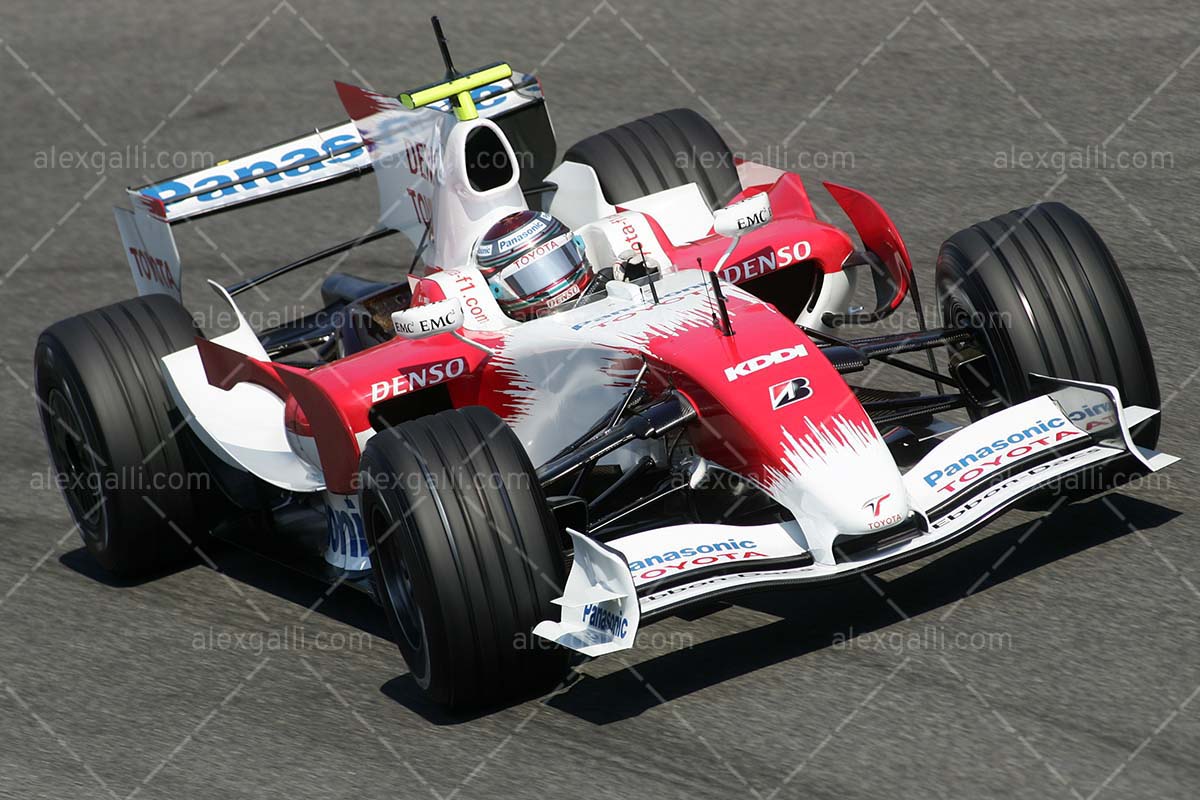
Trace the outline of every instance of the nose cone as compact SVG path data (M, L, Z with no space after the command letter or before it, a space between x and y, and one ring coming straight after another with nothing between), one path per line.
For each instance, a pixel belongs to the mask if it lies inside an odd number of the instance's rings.
M783 456L778 467L771 468L768 488L773 497L792 512L804 532L808 548L819 563L833 563L832 547L836 536L863 534L895 525L907 519L911 507L898 468L871 421L852 422L839 415L821 423L806 419L804 429L783 431Z

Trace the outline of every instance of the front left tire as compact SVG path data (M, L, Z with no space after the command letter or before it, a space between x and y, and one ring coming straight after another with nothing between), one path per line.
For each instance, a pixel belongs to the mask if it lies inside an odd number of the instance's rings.
M451 709L491 704L551 689L566 676L568 652L531 634L538 621L558 617L552 600L561 595L567 574L561 536L525 450L511 429L493 411L471 406L409 421L378 433L367 442L361 461L361 506L372 562L376 593L388 617L395 640L416 682L434 701Z
M191 442L192 435L168 392L159 359L193 344L198 333L188 312L176 300L160 294L127 300L54 323L41 334L35 352L35 389L42 423L56 475L87 550L105 570L117 576L134 577L162 570L190 556L195 542L206 534L218 491Z

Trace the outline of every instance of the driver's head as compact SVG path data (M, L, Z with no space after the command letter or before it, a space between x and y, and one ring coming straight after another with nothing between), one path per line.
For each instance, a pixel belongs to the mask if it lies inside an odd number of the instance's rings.
M579 295L591 278L591 271L584 255L583 242L561 222L545 212L527 210L509 214L493 225L478 242L475 251L476 264L488 282L503 311L514 319L527 320L540 315Z

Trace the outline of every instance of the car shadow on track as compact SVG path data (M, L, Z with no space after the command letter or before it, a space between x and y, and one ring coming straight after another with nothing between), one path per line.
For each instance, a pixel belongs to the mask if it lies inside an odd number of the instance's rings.
M352 588L342 587L332 592L325 583L240 548L219 542L211 542L204 545L204 561L211 561L221 573L241 583L271 594L296 606L295 622L300 622L311 608L314 613L356 628L391 645L391 636L382 612L370 597ZM59 562L65 567L105 585L117 588L135 587L162 579L181 571L198 567L209 568L197 559L154 574L132 579L118 578L104 571L82 546L59 556ZM403 663L397 651L397 665L402 669Z
M624 668L598 678L584 677L571 688L550 698L546 704L598 725L632 718L662 703L894 624L902 619L892 605L914 618L1066 557L1133 533L1157 527L1180 515L1177 511L1119 493L1067 507L1045 519L1041 528L1029 536L1030 521L967 542L892 579L874 576L875 588L860 576L824 586L749 595L736 600L734 604L782 618L778 621L663 654L635 664L636 673ZM1116 508L1129 524L1117 518L1108 504Z
M382 694L410 711L419 715L432 724L440 726L450 726L468 723L527 702L544 700L544 694L532 694L525 697L512 699L496 705L479 707L466 710L448 710L431 702L410 674L404 674L390 680L380 687ZM574 675L569 682L575 680Z
M525 701L542 699L547 705L599 725L634 717L668 701L891 625L901 619L888 602L860 576L818 587L750 594L736 600L736 605L781 618L777 621L635 663L637 674L621 668L599 678L577 674L548 699L532 697L463 714L451 713L431 703L408 673L391 678L379 688L384 695L435 725L460 725ZM1068 556L1131 534L1133 529L1150 530L1180 515L1178 511L1116 493L1066 507L1046 519L1039 530L1028 536L1030 522L967 539L963 544L891 579L876 575L872 580L898 608L913 618ZM222 574L297 605L298 617L305 608L391 643L391 637L382 613L369 597L348 587L329 593L326 584L235 547L217 544L205 549ZM159 574L129 581L109 576L81 546L60 556L59 561L69 569L104 584L120 588L141 585L197 565L185 564ZM1104 501L1109 501L1129 523L1120 521ZM403 662L396 651L396 672L403 671ZM989 577L979 585L971 587L985 572Z

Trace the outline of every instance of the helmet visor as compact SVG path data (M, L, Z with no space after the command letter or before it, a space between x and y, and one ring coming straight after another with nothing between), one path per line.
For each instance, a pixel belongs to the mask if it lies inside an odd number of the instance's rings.
M514 263L502 270L500 278L506 289L518 298L528 297L555 284L573 274L584 261L572 234L566 233L539 246L519 257Z

